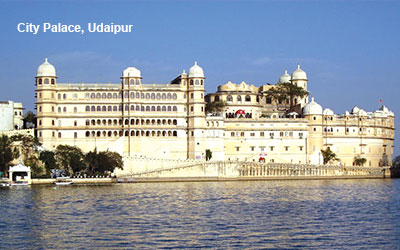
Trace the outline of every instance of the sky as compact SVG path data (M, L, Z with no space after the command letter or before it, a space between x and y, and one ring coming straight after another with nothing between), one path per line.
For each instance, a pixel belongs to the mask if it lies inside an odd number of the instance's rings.
M218 85L231 81L237 83L244 82L258 86L268 83L275 84L286 68L291 73L299 63L308 76L308 87L311 94L323 108L329 107L336 113L341 114L357 105L367 111L374 111L380 107L379 98L396 115L400 113L398 74L400 65L400 1L288 1L83 1L0 1L0 88L0 100L11 100L23 103L27 111L34 110L34 79L38 66L47 58L55 66L59 82L118 83L123 70L130 65L141 70L144 83L167 83L180 74L184 68L187 72L196 60L204 70L206 79L205 86L207 92L215 92ZM86 24L93 23L133 25L132 32L115 34L109 33L89 33ZM86 30L85 34L42 32L43 23L77 25ZM17 28L19 23L31 23L42 26L39 33L19 32ZM400 154L400 135L396 132L395 155ZM397 115L396 124L400 123Z

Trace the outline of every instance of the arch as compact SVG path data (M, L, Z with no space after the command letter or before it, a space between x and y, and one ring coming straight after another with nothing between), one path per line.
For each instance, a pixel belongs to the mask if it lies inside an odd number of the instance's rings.
M177 112L177 106L173 106L173 111L176 112Z
M129 131L125 131L125 136L129 136Z
M140 93L138 91L136 94L136 99L140 99Z
M110 104L107 108L107 111L111 112L112 110L112 106Z
M77 107L74 107L74 113L77 113Z
M190 80L190 85L193 85L193 80Z
M136 131L136 136L140 136L140 132L138 131Z
M113 122L114 125L117 125L118 122L117 119L114 119Z
M103 137L106 137L106 131L103 131L102 135L103 133Z
M173 92L172 99L176 100L177 99L177 95L178 94L174 93Z
M112 132L110 131L108 131L108 137L111 137L112 136Z
M136 111L140 111L140 106L138 105L136 105Z
M171 99L172 96L171 93L168 93L167 95L167 99Z
M113 110L114 112L118 111L118 107L115 105L114 107L113 105Z
M131 125L135 125L135 120L133 119L131 119L130 123Z
M171 106L168 106L167 109L168 112L171 112L172 109Z
M141 119L141 125L144 125L145 123L144 119Z
M157 125L161 125L161 120L159 119L157 119Z
M54 85L55 85L55 80L53 79L51 79L51 84Z
M129 125L129 119L125 119L125 125Z
M155 98L155 93L151 93L151 99L154 100Z
M42 79L39 79L38 84L41 85L42 85Z
M117 93L113 93L113 99L117 99L118 97Z
M146 112L149 112L150 110L150 106L146 106Z
M158 100L162 99L161 98L161 94L159 93L157 93L156 98Z
M115 137L119 134L117 133L119 132L115 131L113 133Z
M67 99L67 95L65 94L63 94L63 99Z
M162 95L162 99L165 100L166 98L166 94L164 92Z
M90 136L90 132L88 131L87 130L85 134L87 138L88 137Z
M96 96L97 99L100 99L101 98L101 94L99 93L97 93Z
M150 125L150 120L148 119L146 119L146 125Z
M139 125L140 123L140 119L136 119L136 125Z
M99 118L96 122L97 125L101 125L101 120Z
M102 93L102 99L106 99L106 95L107 97L106 93Z
M150 99L150 94L148 93L146 93L146 99Z
M86 112L90 112L90 106L86 106L85 109Z
M125 111L129 111L129 105L127 103L125 106Z
M130 79L130 85L135 85L135 79Z
M155 106L151 106L151 111L154 112L155 112L156 109Z
M220 102L220 97L221 96L217 95L214 97L214 101L218 102L219 100Z
M112 124L112 120L110 119L108 119L108 122L107 122L110 127Z
M145 132L143 131L141 131L141 136L144 136L145 134Z
M96 125L96 121L93 119L92 118L91 123L92 125Z
M177 137L177 131L173 131L173 136L176 137Z
M233 100L232 95L228 95L227 97L227 101L230 102L234 101Z
M152 119L151 122L152 125L155 125L156 123L155 119Z
M89 126L90 124L90 120L88 118L85 122L86 126Z
M49 79L47 77L44 81L44 84L49 84Z
M135 99L135 93L133 92L131 92L130 97L131 99Z
M163 131L162 134L163 137L167 136L166 135L166 131Z
M67 112L67 108L65 106L63 109L63 112Z
M160 137L161 135L161 131L157 131L157 137Z
M103 119L102 122L103 125L106 125L107 123L106 119Z
M161 106L157 106L157 112L161 112Z
M101 106L97 106L96 111L99 112L101 111Z
M167 121L169 126L170 125L171 125L172 122L171 119L168 119Z
M91 112L95 112L96 111L96 107L95 106L91 106Z
M246 103L247 102L251 102L251 98L250 95L246 95L245 98Z
M166 106L162 106L162 112L166 112Z
M155 135L155 131L151 131L153 132L151 134L153 138Z
M146 137L149 137L150 135L150 131L146 131Z
M129 92L125 92L125 98L128 99L129 97Z
M166 120L164 118L162 121L163 126L164 125L166 124Z
M95 99L95 93L91 93L90 97L91 99Z
M107 111L107 107L106 106L102 106L102 112L106 112Z
M101 132L99 130L97 133L97 137L100 137L101 136Z
M173 125L177 125L177 120L175 118L173 121Z
M112 99L112 94L110 93L107 94L107 99Z
M96 134L95 131L92 131L91 133L93 138L94 137L95 137Z
M168 136L171 137L172 136L172 132L170 131L168 131Z
M237 97L237 101L240 102L242 101L242 98L239 94Z
M135 106L133 105L131 105L131 111L135 111Z
M132 130L131 132L131 136L135 136L135 131Z

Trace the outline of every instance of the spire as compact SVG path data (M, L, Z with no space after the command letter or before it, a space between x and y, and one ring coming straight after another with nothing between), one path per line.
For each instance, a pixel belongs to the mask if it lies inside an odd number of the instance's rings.
M48 58L46 56L45 60L45 63L48 63Z
M285 70L285 74L288 74L288 72L286 68Z
M300 69L300 64L298 62L297 66L297 69Z
M197 61L195 61L195 65L197 65Z
M182 74L186 74L185 69L183 69Z

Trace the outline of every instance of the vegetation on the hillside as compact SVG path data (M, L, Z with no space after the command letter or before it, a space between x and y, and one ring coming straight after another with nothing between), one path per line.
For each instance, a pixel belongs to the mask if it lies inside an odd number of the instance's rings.
M7 135L2 135L0 138L0 171L2 176L7 176L8 169L10 164L13 160L19 156L19 153L17 149L13 146L13 142L10 137L6 136Z

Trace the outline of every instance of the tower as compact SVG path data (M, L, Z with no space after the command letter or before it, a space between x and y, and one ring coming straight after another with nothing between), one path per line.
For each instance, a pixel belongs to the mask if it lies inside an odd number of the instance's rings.
M122 104L121 102L122 107L121 114L123 135L126 137L124 150L129 156L132 152L131 139L130 127L131 129L131 118L133 111L131 107L133 104L135 97L136 96L130 95L134 93L129 90L138 89L141 87L141 79L142 79L140 70L134 67L127 67L123 72L121 79L122 79L121 84Z
M40 142L45 142L44 146L50 149L54 144L56 140L58 133L57 128L55 124L57 117L56 111L57 83L57 78L55 68L52 64L49 63L47 58L45 58L45 62L38 67L37 74L35 78L36 92L37 125L38 138Z
M307 91L307 83L308 81L306 72L305 72L301 69L299 63L296 70L294 70L291 76L291 80L290 81L295 85L302 88ZM307 96L302 97L304 98L298 99L296 97L295 102L295 104L300 104L301 109L302 108L306 105L307 101Z
M187 94L188 92L187 107L187 115L188 119L187 130L188 148L187 146L188 156L186 156L190 159L201 159L205 158L205 144L204 140L205 136L205 112L204 89L204 81L205 79L203 70L196 62L190 69L188 75Z

